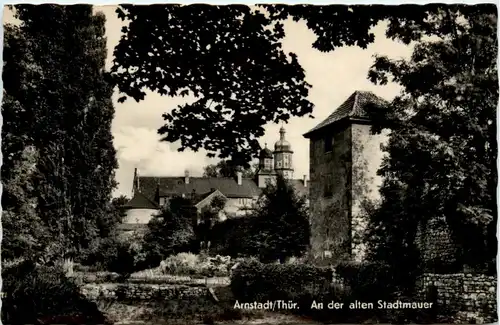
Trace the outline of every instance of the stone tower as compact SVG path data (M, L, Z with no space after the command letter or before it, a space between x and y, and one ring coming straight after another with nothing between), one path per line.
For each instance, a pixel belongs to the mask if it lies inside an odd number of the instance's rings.
M267 182L272 180L274 175L275 175L273 165L273 154L270 149L267 148L267 144L265 144L265 148L260 151L259 158L259 164L258 171L256 175L257 180L256 180L258 187L262 188L266 187Z
M361 240L366 223L362 207L365 200L376 200L379 196L379 188L381 184L381 178L376 174L384 156L379 146L387 140L387 134L377 135L372 135L370 131L370 121L367 116L366 111L371 104L382 105L386 102L370 92L356 91L326 119L303 136L310 139L310 204L311 226L311 249L314 256L319 257L363 260L364 246Z
M285 178L289 179L293 179L293 171L294 171L293 167L292 158L293 152L290 144L285 138L285 130L282 126L280 129L280 139L275 143L274 158L274 168L277 173L282 173Z

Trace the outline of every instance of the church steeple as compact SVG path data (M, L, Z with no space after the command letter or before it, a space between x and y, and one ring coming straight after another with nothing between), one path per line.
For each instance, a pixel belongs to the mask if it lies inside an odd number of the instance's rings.
M285 140L285 134L286 132L283 126L280 128L279 134L280 132L280 140L283 140L281 141Z
M273 168L273 155L271 151L267 147L267 142L264 149L262 149L259 155L259 173L271 173Z
M282 125L279 132L280 134L280 140L275 143L274 158L274 168L277 173L282 173L285 177L290 179L293 178L293 166L292 159L293 153L292 148L289 142L285 138L286 131Z

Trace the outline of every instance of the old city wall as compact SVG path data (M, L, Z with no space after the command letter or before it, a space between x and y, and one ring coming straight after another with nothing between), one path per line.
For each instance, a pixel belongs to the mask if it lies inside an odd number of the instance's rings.
M162 285L144 284L132 284L128 283L124 284L114 284L104 283L102 284L90 283L84 285L81 289L83 296L91 300L103 299L132 300L152 300L159 299L163 300L168 299L181 299L189 297L197 297L205 295L208 293L208 288L204 286L173 285L169 284Z
M376 174L380 167L385 153L381 150L381 145L386 143L389 135L388 131L375 135L371 134L371 126L366 124L355 124L351 125L352 139L351 147L352 153L352 194L351 217L352 226L351 231L352 241L352 253L355 260L361 261L365 254L365 246L363 243L363 238L368 220L365 207L367 203L377 203L380 198L380 194L379 190L382 183L382 178Z
M350 180L349 173L350 167L350 154L351 128L347 126L334 134L333 138L334 142L332 152L325 152L325 137L311 139L310 150L310 191L311 231L312 235L311 242L311 252L315 258L329 258L336 259L344 257L350 252L349 223L349 200L348 191Z
M433 268L439 268L446 267L444 263L451 265L456 261L457 247L453 242L451 232L444 218L432 218L418 229L416 239L416 244L420 251L424 269L429 270Z
M453 274L432 274L428 273L422 275L417 282L417 291L421 299L432 301L436 303L441 316L448 316L453 318L454 323L465 324L480 323L493 323L497 321L497 279L495 276L477 275L463 273Z

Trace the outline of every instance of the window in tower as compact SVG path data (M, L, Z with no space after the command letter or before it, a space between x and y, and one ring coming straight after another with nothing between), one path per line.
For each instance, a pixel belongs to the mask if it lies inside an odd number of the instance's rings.
M264 161L264 167L266 170L270 170L271 168L271 159L266 158Z
M284 157L284 166L286 169L289 165L289 157L290 156L286 155Z
M279 168L283 167L282 166L282 165L281 161L277 161L276 167Z
M332 136L326 136L324 140L324 145L325 153L331 152L333 150L333 146L334 140Z

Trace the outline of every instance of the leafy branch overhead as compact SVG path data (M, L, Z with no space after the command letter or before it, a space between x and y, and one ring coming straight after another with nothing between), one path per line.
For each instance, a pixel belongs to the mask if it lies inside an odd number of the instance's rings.
M389 23L385 34L390 38L399 40L407 44L426 35L442 36L448 31L433 29L432 15L446 9L445 5L365 6L262 5L254 7L240 5L222 6L200 5L159 5L143 6L123 5L117 9L118 17L129 24L122 29L122 37L114 52L114 65L112 69L119 89L124 95L119 101L131 97L137 101L143 100L147 90L168 96L189 96L195 98L194 102L182 105L163 115L166 124L158 130L164 141L180 142L180 151L205 149L210 157L229 158L246 165L255 156L260 148L257 139L264 135L264 126L270 122L286 121L293 116L311 116L313 105L308 99L310 85L306 82L304 72L294 53L285 53L282 47L282 41L285 35L283 22L290 18L296 21L304 20L317 37L312 46L321 51L327 52L343 46L358 46L364 49L375 40L371 28L384 19Z
M193 96L197 99L191 104L182 105L163 116L166 123L158 132L164 136L163 140L172 142L180 140L181 151L187 148L194 150L205 149L213 156L219 151L221 158L231 157L247 162L259 148L257 139L264 135L264 125L268 122L287 121L290 116L303 116L311 113L313 106L307 99L310 86L305 80L304 72L295 54L283 52L281 41L284 36L283 25L268 18L262 13L245 6L222 6L200 5L193 6L163 5L141 6L125 5L117 10L119 17L131 23L123 29L123 36L114 52L115 58L113 71L117 77L119 90L138 101L144 99L146 89L168 96Z

